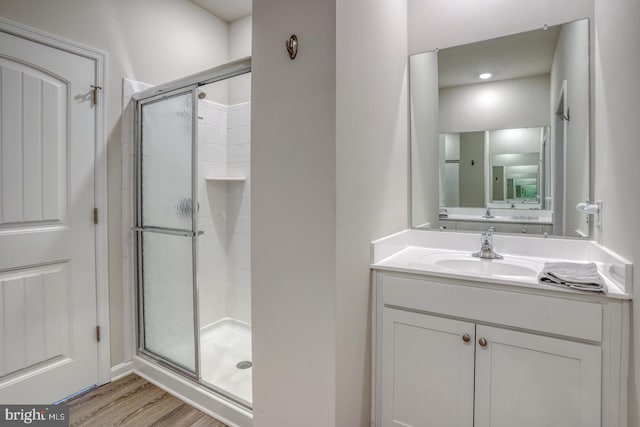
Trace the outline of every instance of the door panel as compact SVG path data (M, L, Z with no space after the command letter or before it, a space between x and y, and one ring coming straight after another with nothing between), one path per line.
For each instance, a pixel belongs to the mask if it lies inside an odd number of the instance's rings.
M187 237L153 233L144 233L142 238L143 270L143 290L145 349L176 364L195 373L194 301L193 286L192 239Z
M2 122L2 204L1 225L48 220L64 221L66 208L67 138L66 134L69 84L59 79L15 61L0 57L0 72L2 76L2 93L1 100Z
M382 401L382 426L449 427L473 427L473 415L474 324L388 308L383 309ZM462 339L463 334L469 334L471 340L465 343Z
M477 345L476 366L476 427L482 427L594 427L600 426L601 413L600 384L601 362L600 347L547 337L485 326L477 326L476 337L488 339L487 347Z
M192 168L193 142L193 94L189 92L161 100L145 104L141 108L142 141L141 146L141 192L142 226L192 230L192 191L193 187Z
M0 192L0 259L1 321L4 333L0 337L3 350L0 354L0 401L4 403L51 403L98 382L96 327L95 232L92 217L94 202L94 169L96 129L95 110L91 103L91 85L95 83L96 64L93 60L5 33L0 31L0 121L1 125Z
M141 350L193 375L198 376L197 295L195 288L195 263L194 252L196 245L197 206L193 202L195 193L194 174L196 152L194 151L196 106L193 90L189 89L158 100L142 101L139 106L140 133L139 152L140 165L138 180L139 202L138 223L138 261L142 319Z
M6 352L5 363L0 368L0 375L10 374L48 360L68 354L68 331L72 328L72 324L66 296L69 292L67 263L51 265L22 270L18 272L0 274L0 291L2 295L3 323L14 326L7 329L2 340L3 348L11 350ZM20 318L24 321L14 321Z

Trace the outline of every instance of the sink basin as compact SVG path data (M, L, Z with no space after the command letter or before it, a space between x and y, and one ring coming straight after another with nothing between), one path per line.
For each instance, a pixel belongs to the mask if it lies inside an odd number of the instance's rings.
M539 271L542 269L542 265L525 260L508 257L493 260L474 258L469 254L434 254L425 256L422 260L423 262L448 271L464 274L487 276L528 277L537 277Z

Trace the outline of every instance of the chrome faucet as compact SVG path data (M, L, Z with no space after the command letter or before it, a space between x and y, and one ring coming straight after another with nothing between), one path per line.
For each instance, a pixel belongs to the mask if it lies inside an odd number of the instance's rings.
M477 257L483 259L502 259L503 257L495 252L493 248L493 238L492 231L496 230L491 226L487 231L481 234L481 246L480 251L476 252L472 254L473 257Z

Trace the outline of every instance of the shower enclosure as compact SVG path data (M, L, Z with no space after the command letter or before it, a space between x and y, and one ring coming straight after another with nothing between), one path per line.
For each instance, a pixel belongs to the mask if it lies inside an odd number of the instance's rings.
M137 251L138 355L195 382L224 398L247 408L251 408L250 275L249 248L249 184L250 102L230 96L229 85L248 84L251 59L244 59L173 82L149 89L136 95L136 150L137 202L135 231ZM209 100L204 90L214 92L213 100Z

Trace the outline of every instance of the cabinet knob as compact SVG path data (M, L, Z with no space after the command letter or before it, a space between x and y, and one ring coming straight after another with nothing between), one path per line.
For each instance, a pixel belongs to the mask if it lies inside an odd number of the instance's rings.
M487 340L484 338L480 338L478 342L481 347L486 347L488 344Z
M462 340L466 343L470 342L471 340L471 336L469 334L465 334L462 336Z

